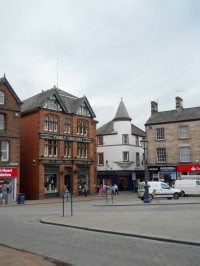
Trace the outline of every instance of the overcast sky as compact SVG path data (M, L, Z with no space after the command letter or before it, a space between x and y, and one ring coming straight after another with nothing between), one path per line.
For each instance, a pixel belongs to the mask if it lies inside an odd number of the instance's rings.
M184 108L199 106L200 86L200 0L194 0L0 0L1 15L0 20L1 29L0 46L0 78L5 74L12 87L22 101L44 90L49 89L58 84L59 88L78 97L86 96L95 112L99 127L113 119L122 97L133 124L144 130L144 125L150 116L151 101L158 101L158 110L162 111L175 109L175 96L183 97L183 104Z

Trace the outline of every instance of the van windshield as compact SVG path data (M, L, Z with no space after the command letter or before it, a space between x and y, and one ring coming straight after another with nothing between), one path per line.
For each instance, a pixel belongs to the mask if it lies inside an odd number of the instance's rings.
M138 190L140 190L144 189L144 183L140 183L138 186Z

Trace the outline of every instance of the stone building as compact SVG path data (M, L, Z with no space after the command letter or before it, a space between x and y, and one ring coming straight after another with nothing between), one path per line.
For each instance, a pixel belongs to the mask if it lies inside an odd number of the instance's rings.
M169 183L171 186L175 182L176 178L181 178L181 176L200 175L200 166L199 162L200 158L200 140L199 136L200 124L200 107L186 108L183 107L183 101L180 97L176 97L175 102L176 106L175 110L165 111L159 112L157 103L153 101L151 103L151 115L145 125L146 133L148 141L148 167L150 180L162 180Z
M20 179L20 120L20 116L21 102L19 98L4 75L4 77L0 78L0 147L1 151L0 164L0 198L4 194L9 201L16 200L19 191Z
M140 142L142 138L146 133L131 123L132 120L128 113L123 100L120 101L120 102L114 119L97 129L97 167L98 185L102 184L107 186L117 184L121 192L122 191L135 191L135 186L136 188L138 182L143 181L144 177L143 154L143 149Z
M62 196L64 191L64 185L75 195L82 195L82 188L84 185L88 193L93 194L96 190L96 126L95 115L86 97L79 98L55 87L49 90L44 91L30 98L23 101L21 119L21 190L26 194L26 198L31 199L36 199L58 197Z

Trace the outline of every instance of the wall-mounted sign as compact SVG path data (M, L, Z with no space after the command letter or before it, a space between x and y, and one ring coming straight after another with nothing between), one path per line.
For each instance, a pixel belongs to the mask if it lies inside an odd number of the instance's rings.
M45 139L61 140L66 141L77 142L81 142L92 143L93 141L93 139L92 138L80 137L74 136L58 135L51 134L45 133L40 133L40 138Z
M177 165L177 172L200 172L200 164L192 164L190 165Z
M0 178L16 178L17 176L17 168L0 168Z

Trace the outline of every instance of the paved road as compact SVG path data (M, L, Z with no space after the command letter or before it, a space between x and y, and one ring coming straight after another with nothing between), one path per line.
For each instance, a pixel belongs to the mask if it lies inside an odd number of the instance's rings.
M16 248L68 263L75 266L99 266L103 265L116 266L159 265L165 265L198 266L200 259L200 247L196 246L170 243L130 237L81 230L70 228L51 225L41 223L40 220L45 217L55 218L62 217L62 203L53 203L51 204L29 205L0 208L1 215L0 224L0 244ZM77 202L73 204L74 218L82 214L86 217L93 217L100 220L106 213L110 220L114 222L117 215L123 217L124 221L128 220L131 214L137 218L137 213L141 213L148 224L148 216L147 214L159 215L161 217L175 217L174 222L176 227L179 223L183 226L184 222L177 219L177 213L183 213L187 214L187 226L182 230L186 232L188 225L194 223L198 224L199 214L199 204L174 205L170 200L170 206L164 205L151 206L141 205L134 209L133 206L119 206L111 207L112 211L107 206L103 207L92 205L102 205L101 201L93 202ZM68 202L65 208L65 215L64 219L73 219L70 215L70 206ZM197 240L200 239L199 230L196 232ZM166 234L167 224L163 228L164 235ZM190 213L192 217L191 223L188 219ZM149 223L153 223L150 218ZM80 218L79 223L81 224Z

